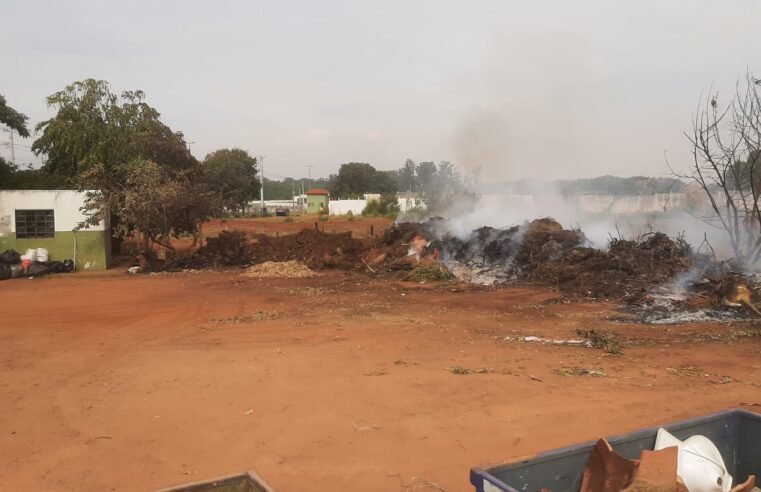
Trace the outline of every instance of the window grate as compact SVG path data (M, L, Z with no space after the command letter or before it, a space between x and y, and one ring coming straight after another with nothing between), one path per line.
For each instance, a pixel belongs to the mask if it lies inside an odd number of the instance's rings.
M15 210L16 234L16 238L51 238L55 236L55 228L54 211L52 210Z

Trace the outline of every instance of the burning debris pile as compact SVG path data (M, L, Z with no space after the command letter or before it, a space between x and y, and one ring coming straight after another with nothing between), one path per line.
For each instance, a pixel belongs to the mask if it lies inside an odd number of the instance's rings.
M422 224L401 224L388 230L382 241L386 248L386 258L414 258L407 265L430 259L442 262L458 280L482 284L506 283L513 281L533 281L551 285L565 292L594 298L629 299L640 298L654 287L669 281L679 273L693 267L691 248L681 239L673 240L661 233L653 233L636 240L613 240L607 252L592 248L581 231L564 229L555 219L543 218L505 229L486 227L479 228L466 238L461 238L443 230L441 221L437 220Z
M722 271L721 265L693 252L689 244L680 237L673 239L662 233L649 233L635 240L613 239L607 251L590 247L581 231L565 229L551 218L543 218L505 229L479 228L463 239L448 232L444 221L437 219L424 223L398 224L387 231L381 242L382 248L373 250L374 260L392 270L428 268L433 264L442 264L460 281L489 285L517 281L530 281L552 286L567 294L587 298L624 301L637 320L653 324L734 319L761 314L755 307L753 299L761 295L761 274L758 278Z
M582 231L565 229L554 219L544 218L503 229L482 226L465 237L452 233L446 220L438 218L422 223L393 224L379 239L356 239L349 233L328 233L312 229L277 237L262 235L250 237L243 231L224 231L212 238L191 257L176 262L172 267L247 266L271 262L296 261L312 270L327 268L353 269L376 273L403 272L403 279L419 281L438 281L452 278L465 282L489 285L520 281L535 282L554 287L566 294L588 298L624 301L639 321L650 323L675 323L689 321L734 319L751 314L761 316L753 301L761 292L761 279L735 273L729 274L706 258L695 255L689 245L680 237L673 239L662 233L649 233L635 240L612 239L607 250L591 248Z
M608 250L604 251L589 247L577 248L552 261L545 262L536 269L533 279L554 285L563 291L595 298L608 298L632 301L640 298L657 286L670 281L679 273L690 269L693 265L691 247L679 238L676 242L663 233L653 233L636 240L613 239Z
M744 274L733 271L725 272L720 269L720 265L713 263L702 267L696 267L677 276L669 282L655 288L649 293L627 306L625 310L635 315L637 321L652 324L675 324L693 322L731 321L748 317L761 317L761 313L753 300L761 297L761 274Z
M556 261L586 242L585 236L578 230L566 230L557 222L549 217L505 229L496 229L489 227L483 227L474 231L470 237L464 240L448 234L431 242L430 247L440 252L441 259L458 279L481 284L501 283L514 280L534 280L537 272L542 265Z

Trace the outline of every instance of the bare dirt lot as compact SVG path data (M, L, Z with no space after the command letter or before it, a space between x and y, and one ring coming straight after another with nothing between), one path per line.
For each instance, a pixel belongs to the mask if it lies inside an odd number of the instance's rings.
M618 314L612 304L566 304L549 290L530 287L496 289L409 283L335 271L304 279L263 279L241 276L239 270L130 277L115 271L99 275L77 274L44 279L7 281L0 284L3 312L0 321L0 485L1 490L143 491L253 468L279 490L321 490L404 491L415 479L436 482L449 491L467 491L469 467L508 460L567 444L750 403L761 403L761 341L750 324L694 325L663 327L611 322L607 318ZM615 333L623 345L623 355L617 356L596 348L546 345L503 339L523 335L573 339L577 329ZM464 375L451 372L455 366L474 371Z

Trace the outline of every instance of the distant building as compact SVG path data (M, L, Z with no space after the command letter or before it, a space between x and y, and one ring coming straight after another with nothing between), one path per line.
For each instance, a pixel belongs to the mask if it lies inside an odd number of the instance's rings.
M110 262L110 230L105 222L76 231L78 225L86 219L81 210L85 202L85 193L72 190L8 190L0 192L0 252L9 249L13 249L23 254L28 249L44 248L48 250L50 260L61 261L65 259L75 260L77 269L88 270L99 270L106 269Z
M376 193L365 193L362 199L331 199L329 205L329 213L332 215L344 215L350 213L354 215L361 214L369 202L375 200L380 200L382 194ZM399 206L400 212L404 213L416 208L426 206L417 192L401 192L397 194L397 202Z
M419 193L415 192L399 192L397 195L399 207L402 212L406 212L412 209L419 207L423 205L422 199Z
M328 190L318 188L308 190L304 193L307 197L307 214L311 214L328 213L329 207L329 196L330 194Z

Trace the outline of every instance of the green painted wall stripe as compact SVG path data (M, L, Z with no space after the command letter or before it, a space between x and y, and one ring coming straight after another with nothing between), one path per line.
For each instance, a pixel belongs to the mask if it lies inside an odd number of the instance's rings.
M54 238L20 239L16 238L14 232L8 237L0 237L0 252L9 249L14 249L22 254L29 248L46 248L49 252L51 260L61 261L65 259L73 259L74 253L75 234L77 249L77 269L84 270L102 270L107 268L110 262L110 239L107 231L81 231L77 232L67 231L56 231Z

